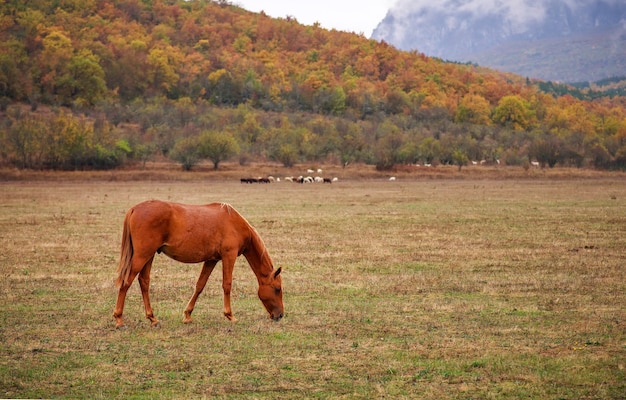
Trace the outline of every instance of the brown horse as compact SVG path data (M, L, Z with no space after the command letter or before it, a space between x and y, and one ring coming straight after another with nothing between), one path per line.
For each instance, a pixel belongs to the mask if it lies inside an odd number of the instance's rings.
M233 270L236 258L243 253L259 282L258 296L273 320L280 320L283 316L282 287L281 268L274 270L273 264L262 240L254 228L230 205L223 203L216 203L205 205L187 205L153 200L140 203L131 208L125 216L117 281L119 289L114 315L117 329L125 325L122 316L126 294L134 279L138 275L146 316L154 327L160 324L154 316L149 297L150 270L156 253L163 253L175 260L185 263L193 263L204 262L194 293L184 311L184 323L191 323L191 315L198 297L203 290L211 273L218 261L222 260L224 303L224 314L230 321L236 321L231 309L230 300Z

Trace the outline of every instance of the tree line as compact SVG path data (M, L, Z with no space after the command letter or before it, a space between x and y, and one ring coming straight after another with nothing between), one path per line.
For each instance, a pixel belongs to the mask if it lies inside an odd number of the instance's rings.
M216 169L223 160L236 160L243 165L251 160L270 159L288 166L307 161L321 161L340 164L359 162L374 164L381 170L390 169L399 164L452 164L461 167L472 160L511 165L524 165L535 159L544 166L552 167L558 164L577 167L622 168L626 165L626 148L617 137L607 136L603 142L596 136L586 137L583 133L559 136L542 129L525 130L497 124L486 125L456 122L444 109L419 109L416 116L379 114L363 119L352 119L308 113L280 113L263 111L244 104L229 108L217 108L208 103L196 104L187 99L152 98L148 103L140 102L120 110L116 107L74 113L64 108L33 112L23 105L10 106L6 112L1 138L3 162L20 168L43 169L110 169L129 163L140 164L155 158L168 158L188 170L204 160L210 160ZM504 108L493 117L505 112L509 119L514 111Z
M189 169L202 160L211 160L216 169L223 160L235 158L242 163L259 158L276 160L288 166L303 161L366 162L385 170L401 163L437 163L463 165L472 159L519 165L534 159L547 166L562 165L626 168L626 100L622 96L580 99L558 87L470 65L448 63L413 52L401 52L383 42L369 40L360 35L300 25L294 18L273 19L263 14L251 13L225 1L101 0L7 1L0 4L0 149L0 162L23 168L114 168L129 162L140 163L154 157L166 157Z

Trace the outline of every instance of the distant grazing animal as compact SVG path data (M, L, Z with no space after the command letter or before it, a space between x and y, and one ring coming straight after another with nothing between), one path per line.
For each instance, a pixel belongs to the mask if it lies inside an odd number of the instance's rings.
M160 324L154 315L149 298L150 273L155 253L162 253L175 260L185 263L204 263L193 294L184 311L184 323L191 323L191 315L196 302L217 262L222 260L224 303L224 314L227 319L236 321L231 308L230 299L233 269L237 257L243 253L259 282L258 295L272 320L280 320L283 316L282 287L281 268L275 269L269 254L261 238L254 228L230 205L223 203L215 203L204 205L188 205L154 200L150 200L136 205L127 212L124 221L117 281L119 291L113 315L116 321L116 328L124 327L124 322L122 317L127 290L138 275L146 316L154 327Z
M306 177L300 176L296 179L296 182L301 183L313 183L314 181L313 177L309 176Z
M266 178L262 177L254 178L242 178L240 179L241 183L271 183L276 181L275 177L270 176Z

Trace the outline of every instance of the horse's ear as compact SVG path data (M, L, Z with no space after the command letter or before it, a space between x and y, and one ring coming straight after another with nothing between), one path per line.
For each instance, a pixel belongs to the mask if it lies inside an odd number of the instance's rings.
M274 274L274 278L277 278L280 274L282 270L282 267L279 267Z

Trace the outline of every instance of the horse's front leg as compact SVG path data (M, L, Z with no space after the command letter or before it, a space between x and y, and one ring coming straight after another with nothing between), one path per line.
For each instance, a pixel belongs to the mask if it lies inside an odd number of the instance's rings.
M143 300L144 304L146 317L150 320L152 326L156 327L161 326L159 322L154 316L149 297L150 273L153 260L155 256L152 256L145 265L139 274L139 278L138 278L141 290Z
M222 286L224 294L224 314L227 319L233 322L237 321L232 312L231 305L231 297L230 297L232 286L232 279L234 266L236 257L223 257L222 261L223 277Z
M196 287L194 293L191 298L184 311L184 316L183 323L188 323L192 322L191 315L195 306L196 301L203 290L217 262L218 261L206 261L203 265L201 273L197 282Z

